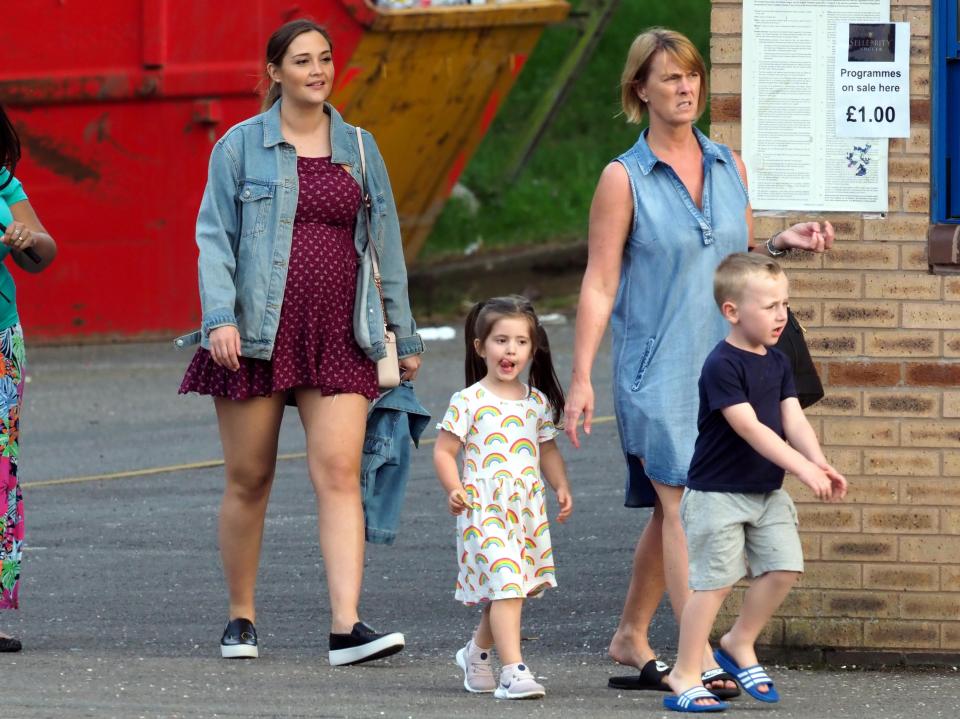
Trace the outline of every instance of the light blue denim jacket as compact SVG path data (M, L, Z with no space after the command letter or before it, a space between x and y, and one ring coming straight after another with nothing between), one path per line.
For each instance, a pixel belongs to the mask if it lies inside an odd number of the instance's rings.
M198 341L209 350L209 331L230 324L239 328L242 356L260 359L271 358L279 321L292 242L293 226L298 200L297 150L282 138L279 100L268 110L233 127L215 144L211 154L208 179L197 219L196 240L199 247L199 286L202 309L202 330L176 340L180 347ZM397 211L385 165L373 136L363 131L367 165L366 184L372 203L371 236L378 250L384 298L390 328L396 333L398 353L401 357L424 352L409 305L406 273ZM369 263L357 263L368 276L359 278L354 315L354 335L360 347L371 360L385 357L384 328L379 297L370 275ZM332 163L347 165L358 184L362 183L360 160L355 131L330 104L325 105L331 120ZM366 215L362 204L358 212L354 240L358 258L363 258L367 242Z
M420 436L430 421L430 414L418 401L412 383L404 381L399 386L380 396L371 406L368 416L362 455L361 476L362 501L365 519L365 537L368 542L376 544L394 544L410 470L411 441L418 448Z
M633 225L624 249L620 281L612 318L615 411L624 453L645 460L647 475L663 484L684 485L697 435L698 381L705 357L725 336L728 328L713 299L713 277L716 267L728 254L749 249L745 213L749 198L730 149L713 142L693 128L702 150L703 172L702 210L698 208L675 171L655 156L647 144L645 130L632 148L617 158L628 174L634 202Z

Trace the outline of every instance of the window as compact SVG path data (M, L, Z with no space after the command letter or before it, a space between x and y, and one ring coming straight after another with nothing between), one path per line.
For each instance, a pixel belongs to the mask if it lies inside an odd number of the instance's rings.
M941 223L960 224L960 0L933 0L934 15L932 20L933 38L932 72L933 76L932 115L932 153L931 222L935 224Z

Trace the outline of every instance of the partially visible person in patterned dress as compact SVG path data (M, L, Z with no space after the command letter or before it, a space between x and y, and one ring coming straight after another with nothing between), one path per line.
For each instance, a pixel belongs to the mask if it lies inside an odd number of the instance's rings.
M320 544L327 575L331 609L330 664L352 664L387 656L403 649L405 636L398 632L379 634L359 619L358 608L363 571L364 529L360 484L361 451L369 402L379 394L375 360L385 356L383 315L378 294L358 292L357 269L369 235L378 244L387 322L396 335L402 378L415 379L423 347L411 315L397 213L383 160L371 134L362 133L368 166L364 188L356 133L327 101L334 82L332 44L326 32L310 20L294 20L277 29L268 42L266 55L269 86L262 113L234 127L215 145L197 226L202 327L196 338L202 342L186 372L180 390L213 396L226 464L226 484L220 514L219 538L229 596L228 623L221 639L222 657L258 657L254 596L266 507L274 476L280 425L286 403L296 404L306 435L308 472L317 497ZM362 201L364 189L373 200L369 216Z
M24 343L16 301L16 290L13 279L5 263L0 263L0 540L0 609L18 609L21 562L24 537L24 515L22 495L18 477L19 443L19 419L23 395L25 362ZM0 237L0 260L10 257L19 268L32 273L41 271L50 265L57 253L55 242L39 221L15 172L20 156L20 142L16 131L4 110L0 106L0 223L6 228ZM0 652L17 652L22 648L19 640L0 631ZM28 258L24 251L31 248L41 262Z
M464 689L476 693L494 693L498 699L528 699L544 697L545 691L522 660L520 645L522 602L556 585L554 563L545 499L544 477L556 493L559 506L558 521L565 522L574 508L565 469L555 438L564 396L553 367L548 338L529 301L519 295L489 299L476 305L466 318L466 388L454 394L439 428L434 458L438 478L447 493L449 511L457 516L457 554L460 568L454 597L466 605L483 605L478 629L454 658L464 673ZM494 676L490 654L495 646L501 662L499 682ZM529 364L529 386L520 379Z

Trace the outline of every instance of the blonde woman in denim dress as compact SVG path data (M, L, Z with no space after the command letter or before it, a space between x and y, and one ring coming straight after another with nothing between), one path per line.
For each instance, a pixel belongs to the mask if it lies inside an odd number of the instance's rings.
M591 369L608 322L612 324L615 414L628 469L626 507L653 507L653 513L637 544L624 610L607 652L616 662L641 669L640 675L611 678L612 688L671 691L663 679L668 671L648 642L649 625L666 588L678 620L688 595L686 545L678 513L697 431L698 379L706 355L727 333L723 318L715 311L712 290L714 269L726 255L747 250L753 227L745 167L737 154L704 136L693 125L704 109L708 95L706 66L696 47L684 35L656 27L639 35L631 46L621 80L621 101L628 122L650 121L635 145L603 169L590 211L588 262L579 299L572 378L565 411L566 434L578 448L577 422L582 418L584 433L590 435L594 404ZM833 244L834 232L829 223L806 222L795 225L755 248L776 256L789 249L823 252ZM712 691L728 698L739 692L731 677L719 670L708 646L704 646L704 684Z
M378 396L376 360L385 356L383 315L377 292L358 293L358 258L364 253L368 236L362 190L367 189L372 199L370 238L378 246L388 322L396 335L401 377L411 380L416 376L423 347L410 312L398 217L383 160L371 134L362 133L368 170L362 179L357 134L327 101L334 82L333 48L328 34L311 20L294 20L280 27L268 40L266 56L269 87L262 113L233 127L213 148L208 181L198 218L199 280L203 319L200 344L179 391L213 395L225 459L226 483L220 512L219 541L229 597L227 624L219 645L223 658L258 658L255 591L266 508L275 471L280 424L287 401L296 403L305 433L309 476L317 498L319 536L331 607L328 661L334 665L354 664L387 656L403 649L405 638L400 632L379 633L358 618L364 560L364 526L360 478L361 454L369 402Z
M5 262L0 267L0 610L18 608L22 552L25 534L23 501L18 473L19 463L19 420L24 388L25 357L24 342L16 300L16 287ZM0 106L0 222L6 229L0 236L0 261L8 257L22 270L32 273L40 272L50 265L57 253L56 244L37 217L20 182L14 174L20 155L19 137L4 110ZM21 641L0 631L0 653L21 651ZM35 253L33 260L25 254L28 249Z

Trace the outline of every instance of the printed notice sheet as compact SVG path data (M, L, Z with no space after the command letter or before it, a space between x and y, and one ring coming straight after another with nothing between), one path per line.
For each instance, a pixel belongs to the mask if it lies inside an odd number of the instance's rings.
M836 31L840 22L888 22L890 0L744 0L742 58L742 156L748 170L752 208L756 210L788 211L793 210L820 211L886 212L888 203L887 172L888 139L838 137L836 131L836 98L834 90Z

